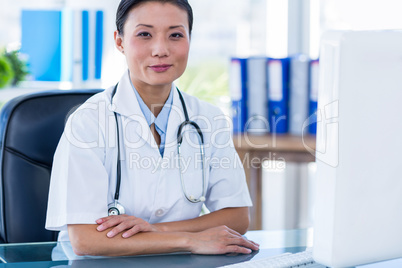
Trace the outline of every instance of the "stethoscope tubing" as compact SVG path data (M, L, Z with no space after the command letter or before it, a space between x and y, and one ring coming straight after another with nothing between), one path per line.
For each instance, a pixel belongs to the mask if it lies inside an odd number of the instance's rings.
M189 118L185 102L180 90L176 88L179 95L180 101L182 105L185 117L185 121L181 123L178 129L177 138L178 155L179 161L180 179L183 193L185 197L189 202L194 203L204 202L206 194L206 185L205 162L204 137L200 127L196 122L189 120ZM183 140L183 131L185 126L189 125L193 127L197 130L200 146L200 151L202 159L202 194L198 199L188 195L186 189L183 176L183 171L181 165L181 147ZM121 168L120 147L119 126L118 121L117 114L118 113L114 112L116 123L117 146L118 150L117 161L117 177L116 188L114 198L114 204L118 204L122 207L118 202L119 197L120 193L121 181ZM117 91L118 83L117 83L114 88L111 99L111 104L113 104L113 98Z

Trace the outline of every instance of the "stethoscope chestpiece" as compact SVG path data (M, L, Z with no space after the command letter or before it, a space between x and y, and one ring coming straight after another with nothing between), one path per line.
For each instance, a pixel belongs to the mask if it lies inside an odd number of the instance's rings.
M125 214L125 210L123 206L116 200L108 205L108 216L119 215Z

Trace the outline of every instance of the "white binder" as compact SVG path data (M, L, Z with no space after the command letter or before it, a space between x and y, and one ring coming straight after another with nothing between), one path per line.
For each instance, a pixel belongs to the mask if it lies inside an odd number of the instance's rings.
M289 132L293 135L302 136L303 132L306 133L308 129L303 129L303 125L308 118L309 98L309 58L305 55L298 55L291 58L290 63L290 85L289 108Z
M269 132L268 113L268 92L267 85L266 68L267 58L263 57L252 57L247 59L247 77L248 86L247 84L248 102L247 108L248 110L248 119L245 127L247 132L255 134L263 134Z

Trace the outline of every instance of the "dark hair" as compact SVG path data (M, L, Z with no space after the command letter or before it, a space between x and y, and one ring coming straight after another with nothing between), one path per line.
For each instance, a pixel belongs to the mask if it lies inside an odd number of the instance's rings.
M186 11L188 15L189 31L190 36L191 34L193 23L193 14L192 9L190 5L187 0L121 0L117 10L116 17L116 26L119 34L124 35L124 31L123 29L129 13L133 8L141 3L148 2L154 2L169 3L175 5L180 8Z

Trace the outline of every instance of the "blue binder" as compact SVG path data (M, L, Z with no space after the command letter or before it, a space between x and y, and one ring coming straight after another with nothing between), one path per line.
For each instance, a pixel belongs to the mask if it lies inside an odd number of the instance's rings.
M289 96L289 58L277 59L269 58L267 62L268 91L268 105L269 107L268 112L268 116L270 125L270 129L271 133L284 134L288 132L288 126L289 110L288 106Z
M73 24L73 19L74 15L71 9L66 8L62 10L61 15L62 13L61 20L61 74L60 81L72 81L73 73L73 66L74 62L73 55L73 41L74 37Z
M21 16L22 33L21 44L21 52L28 55L28 66L33 79L39 81L81 81L92 80L101 78L103 47L104 16L103 11L92 11L82 10L77 12L67 8L62 10L23 10ZM74 68L79 64L83 67L81 73L77 73ZM80 57L77 56L78 51L82 52Z
M233 133L243 133L246 122L248 117L247 110L247 59L241 58L232 58L230 68L230 82L229 80L230 87L230 91L232 103L232 111L233 129Z
M72 25L69 24L73 21L69 16L73 16L71 12L58 10L23 10L21 16L21 27L22 31L21 44L21 52L28 55L28 64L29 70L34 80L43 81L54 81L71 80L72 74L72 66L73 62L72 57Z
M82 81L92 80L101 78L102 61L103 49L103 30L104 32L103 22L104 18L103 11L84 10L82 13Z
M85 11L82 11L82 79L83 81L87 81L89 77L89 13L87 10L83 10Z
M309 121L308 132L311 134L315 135L317 130L317 105L318 95L319 65L319 61L318 59L316 60L312 60L310 63L310 73L309 94L309 116L310 114Z
M103 11L96 11L96 15L95 44L95 79L100 79L101 77L102 60L103 48Z

